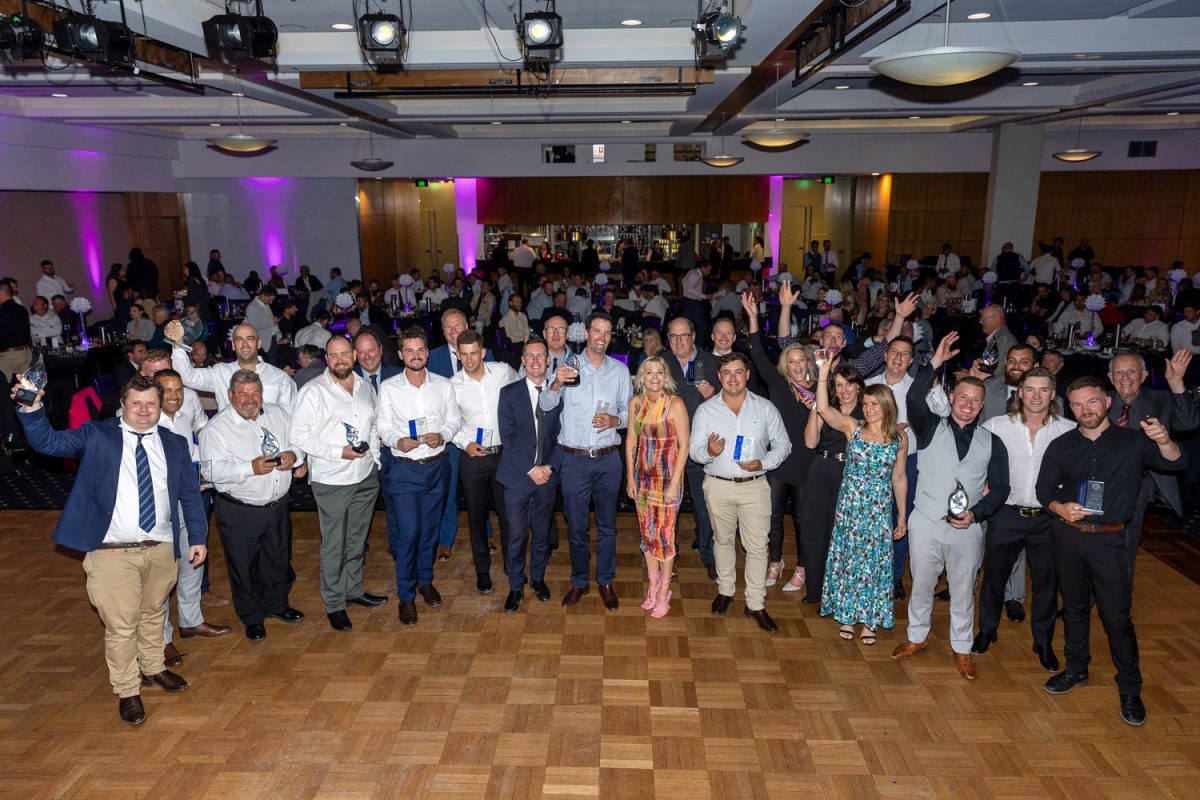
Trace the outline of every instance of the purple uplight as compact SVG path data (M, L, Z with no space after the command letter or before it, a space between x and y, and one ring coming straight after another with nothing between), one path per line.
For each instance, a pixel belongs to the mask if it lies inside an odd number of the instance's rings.
M460 266L467 274L474 270L482 238L483 226L478 224L477 199L477 178L453 178L454 185L457 228L459 247Z
M244 178L245 181L254 184L264 186L268 186L280 184L286 182L288 178L271 176L249 176Z
M783 176L769 176L769 211L767 225L767 235L775 275L780 273L780 242L782 221L783 193Z
M98 298L104 296L103 289L105 282L104 264L102 257L103 248L102 227L98 212L95 193L73 192L68 195L70 203L73 207L88 278L93 290L92 296Z

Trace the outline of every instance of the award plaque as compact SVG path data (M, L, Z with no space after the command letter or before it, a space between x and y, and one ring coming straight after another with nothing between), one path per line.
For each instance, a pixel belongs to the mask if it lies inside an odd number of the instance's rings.
M20 387L15 394L15 402L25 406L32 406L37 400L37 396L40 390L44 389L48 382L48 377L40 350L35 355L32 365L20 375L19 380Z
M476 428L474 440L476 444L486 450L491 449L493 445L494 438L494 434L493 430L485 428Z
M419 440L423 436L429 433L428 420L424 417L423 417L408 420L409 437L415 440Z
M262 455L267 457L268 463L272 463L277 465L281 463L281 459L280 455L282 451L277 439L270 431L264 428L261 441L261 449Z
M734 441L734 447L732 460L737 463L754 461L757 457L757 444L754 438L737 435Z
M954 491L948 496L948 513L947 518L957 518L962 516L969 508L969 498L967 493L961 483L956 480L956 485Z
M564 365L568 366L575 370L576 374L574 378L564 383L567 386L572 386L580 384L580 377L579 373L580 367L580 361L578 357L575 353L569 353L564 360Z
M1104 481L1080 480L1077 501L1089 514L1103 514Z
M694 360L688 362L686 373L686 383L690 386L695 386L702 380L697 378L697 371Z
M359 439L360 434L357 428L343 421L347 442L355 453L365 453L369 448L369 443Z

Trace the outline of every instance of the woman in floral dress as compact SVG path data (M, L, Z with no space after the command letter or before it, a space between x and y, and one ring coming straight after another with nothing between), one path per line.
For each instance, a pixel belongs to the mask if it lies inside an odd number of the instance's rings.
M841 625L839 632L841 639L852 640L857 623L862 625L860 640L864 645L875 645L877 627L894 628L892 556L892 540L902 538L906 532L906 513L902 503L894 530L891 523L893 497L907 497L906 462L907 440L897 426L897 408L891 390L885 385L869 386L861 397L862 422L844 414L830 404L826 387L832 362L817 351L818 384L816 409L826 424L841 431L847 438L844 475L838 495L832 536L826 564L820 611L823 616L832 615Z

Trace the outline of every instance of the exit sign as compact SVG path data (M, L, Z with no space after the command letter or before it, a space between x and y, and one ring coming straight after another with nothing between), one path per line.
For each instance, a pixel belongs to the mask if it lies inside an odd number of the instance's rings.
M821 180L824 185L830 185L835 183L835 176L826 175L828 176L823 176Z
M425 188L429 186L429 179L418 179L413 182L415 182L416 187L421 188Z

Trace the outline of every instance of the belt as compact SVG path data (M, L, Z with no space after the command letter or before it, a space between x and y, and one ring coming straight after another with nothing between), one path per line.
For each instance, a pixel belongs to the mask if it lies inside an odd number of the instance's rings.
M1124 531L1126 524L1100 524L1081 522L1072 522L1066 519L1060 518L1066 524L1084 533L1092 534L1107 533L1115 533Z
M1038 517L1044 513L1044 509L1040 507L1030 507L1011 504L1007 504L1008 508L1016 512L1020 517L1033 519Z
M21 351L29 349L28 346L23 345L19 346L6 348L1 352L14 352Z
M98 545L96 549L147 549L162 544L166 544L166 542L155 540L141 540L141 541L129 543L102 543Z
M845 452L833 453L827 450L821 450L817 451L817 455L824 459L833 459L839 462L845 462Z
M503 445L495 445L497 446L489 447L485 448L481 447L484 456L495 456L500 454L503 449Z
M255 504L246 502L238 499L226 493L216 492L217 496L223 500L235 505L254 508L271 508L288 499L287 495L270 502L263 504Z
M563 452L572 455L580 455L595 459L604 456L617 450L620 445L613 445L596 449L581 449L569 447L563 447Z
M425 464L434 462L448 457L448 452L444 449L442 452L430 457L417 459L401 457L395 457L396 460L414 464Z
M743 477L729 478L716 475L712 475L711 477L721 480L734 483L748 483L759 479L763 477L762 475L749 477Z

